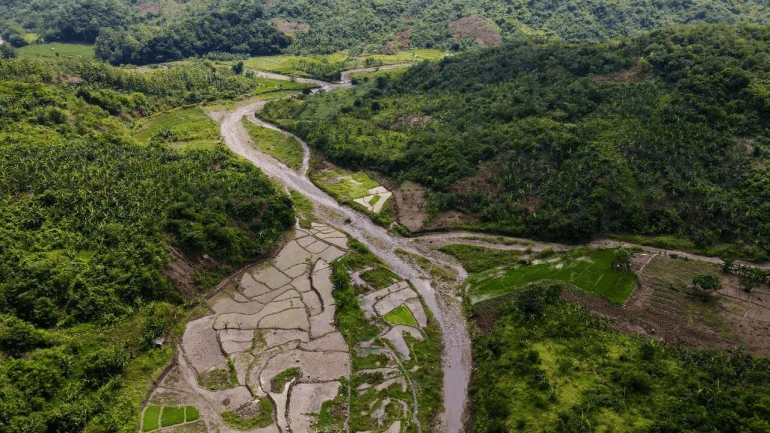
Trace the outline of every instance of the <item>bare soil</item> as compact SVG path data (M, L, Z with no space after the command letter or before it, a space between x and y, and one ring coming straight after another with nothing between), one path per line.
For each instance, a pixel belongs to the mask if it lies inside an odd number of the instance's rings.
M475 39L476 43L483 47L487 47L500 44L501 42L501 36L494 28L489 20L477 15L473 15L451 22L449 25L453 33L454 38L459 40L464 37L471 37Z
M309 25L305 23L302 23L290 21L280 18L273 18L269 20L283 33L287 35L291 35L297 32L305 32L309 30Z
M632 269L638 276L641 283L623 306L618 306L602 298L590 296L577 292L564 292L563 298L571 302L578 302L595 312L610 318L616 330L628 333L637 333L660 340L665 344L706 350L715 348L722 350L745 346L748 353L766 356L770 355L770 300L770 288L763 286L746 295L739 287L739 280L736 276L720 274L724 288L705 297L677 281L694 271L681 271L676 268L692 269L692 265L704 265L693 261L670 258L664 255L635 254L632 261Z
M616 83L639 82L643 81L645 78L644 72L637 58L633 67L627 70L612 74L593 77L591 81L595 84L604 83Z
M399 50L408 50L410 47L411 28L405 28L396 34L396 38L397 36L399 42L398 47Z

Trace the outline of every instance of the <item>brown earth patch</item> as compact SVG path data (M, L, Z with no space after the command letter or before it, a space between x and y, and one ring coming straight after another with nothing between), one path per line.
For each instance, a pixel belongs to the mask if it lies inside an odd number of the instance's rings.
M395 34L398 39L398 50L408 50L410 47L411 28L405 28Z
M212 269L215 263L205 255L201 256L198 260L194 260L186 255L179 249L173 246L169 246L169 250L170 256L167 264L163 271L163 275L174 281L176 290L186 299L191 299L200 293L196 284L193 278L197 270L202 269Z
M147 15L145 14L151 13L156 14L160 12L160 4L157 3L151 4L145 2L141 2L137 7L138 12L142 15Z
M388 40L383 43L382 54L392 55L396 53L396 46L394 41Z
M53 79L53 83L58 84L66 83L67 84L79 84L83 82L82 78L78 76L63 74L59 75L55 75Z
M614 83L640 82L643 81L645 77L644 71L636 58L634 66L630 69L612 74L592 77L591 81L595 84L604 83L616 84Z
M294 22L286 20L282 18L273 18L269 20L283 33L287 35L293 34L297 32L305 32L309 30L309 25L305 23Z
M707 350L714 348L724 350L745 347L748 353L766 356L770 354L770 288L764 285L750 293L743 292L739 287L739 279L732 275L719 274L724 286L722 290L705 297L680 282L692 279L692 275L700 267L707 268L709 264L662 255L636 254L632 260L632 269L639 278L639 284L624 306L615 305L603 298L592 296L576 291L564 291L563 298L570 302L579 302L594 312L610 318L615 329L622 332L641 334L649 338L655 338L669 345Z
M453 183L449 188L449 192L460 194L466 194L475 191L486 191L492 197L497 197L501 192L495 180L499 175L501 168L499 164L493 163L485 163L480 168L477 174L465 177Z
M422 115L413 114L405 116L403 115L395 116L393 120L393 125L391 126L391 130L399 130L412 129L416 126L423 126L426 122L430 120L432 116L428 115Z
M411 231L419 231L423 229L427 215L426 209L425 188L415 182L406 181L400 187L393 189L394 205L394 209L397 221Z
M475 39L476 43L483 47L487 47L500 44L501 42L501 36L494 28L492 24L489 20L478 15L474 15L451 22L449 25L453 33L453 37L457 40L466 37L471 37Z

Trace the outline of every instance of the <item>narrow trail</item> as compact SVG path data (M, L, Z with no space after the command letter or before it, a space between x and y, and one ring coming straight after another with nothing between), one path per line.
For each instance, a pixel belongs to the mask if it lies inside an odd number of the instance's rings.
M396 273L412 282L441 327L445 347L443 357L444 383L443 387L445 406L441 421L441 431L453 433L462 432L467 406L467 398L471 367L471 352L469 335L458 298L437 294L421 270L400 258L394 251L400 248L415 254L422 255L419 251L410 246L408 241L393 236L381 227L374 224L368 217L341 205L313 184L304 174L297 173L278 161L261 153L251 146L249 136L241 122L242 117L251 115L265 104L263 100L237 108L226 114L221 122L221 133L227 146L235 153L240 155L252 162L266 174L305 196L317 205L327 210L324 222L349 234L369 246L372 252L390 265ZM303 167L307 166L308 152L303 161ZM340 84L335 87L344 87L350 84Z

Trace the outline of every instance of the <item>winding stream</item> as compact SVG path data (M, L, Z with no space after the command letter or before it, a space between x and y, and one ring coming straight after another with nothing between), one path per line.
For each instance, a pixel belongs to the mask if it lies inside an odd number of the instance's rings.
M264 107L265 101L257 101L228 112L221 121L221 133L227 146L235 153L240 155L252 162L264 172L289 188L297 191L323 209L324 222L345 232L369 246L372 252L388 264L397 274L411 281L424 299L440 326L443 337L444 410L441 421L441 431L452 433L462 432L466 415L468 387L471 369L471 347L466 322L461 312L459 299L437 293L421 270L396 255L395 250L400 249L425 257L426 256L411 246L409 241L390 234L383 228L373 223L368 217L340 204L312 183L306 176L309 158L308 146L302 141L304 152L302 168L298 173L273 158L258 151L251 146L249 136L240 120L246 115L253 122L288 135L293 135L254 117L254 112ZM343 82L334 84L299 78L295 81L316 84L326 91L351 85L350 73L374 71L374 68L343 72ZM275 74L259 72L257 76L282 79L292 78ZM380 69L391 69L407 65L391 65Z

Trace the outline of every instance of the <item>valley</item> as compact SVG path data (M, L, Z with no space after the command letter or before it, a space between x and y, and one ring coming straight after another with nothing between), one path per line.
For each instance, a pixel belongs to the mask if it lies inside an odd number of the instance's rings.
M434 2L271 0L33 0L0 4L0 259L0 433L256 432L260 433L737 432L770 433L770 104L770 9L762 1L619 2Z

